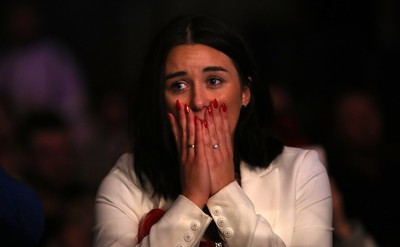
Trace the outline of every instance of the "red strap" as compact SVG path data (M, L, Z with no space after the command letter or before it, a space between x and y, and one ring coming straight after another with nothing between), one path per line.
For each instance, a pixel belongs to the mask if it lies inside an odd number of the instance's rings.
M148 235L153 224L154 225L165 213L165 211L161 209L157 208L155 208L148 212L144 219L142 223L139 227L138 236L138 243L140 243L144 237Z
M199 247L214 247L216 246L215 242L206 240L203 241L203 239L200 243Z

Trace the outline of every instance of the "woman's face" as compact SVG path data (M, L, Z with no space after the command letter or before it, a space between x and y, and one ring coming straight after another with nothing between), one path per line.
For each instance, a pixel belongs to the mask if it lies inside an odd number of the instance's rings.
M225 103L231 128L234 132L239 117L241 106L249 104L250 98L250 91L248 87L242 87L240 82L239 75L231 59L223 53L206 45L197 44L193 45L179 45L173 48L168 54L165 67L165 96L168 111L174 114L177 119L176 101L179 100L183 107L186 103L200 120L204 120L204 115L211 102L215 99L220 103Z

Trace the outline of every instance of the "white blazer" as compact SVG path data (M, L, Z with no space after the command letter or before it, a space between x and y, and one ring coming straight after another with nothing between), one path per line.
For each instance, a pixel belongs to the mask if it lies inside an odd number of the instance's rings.
M169 246L198 246L202 237L210 222L214 220L220 231L220 235L224 240L224 246L235 247L270 247L274 246L299 247L332 247L332 208L331 191L327 172L316 151L289 147L285 147L283 152L265 169L258 168L254 169L242 162L241 167L241 187L237 182L233 182L221 190L209 199L207 206L211 213L211 217L204 212L185 197L181 195L174 201L167 201L158 197L152 198L150 194L140 187L132 167L132 154L123 154L101 184L97 193L95 211L94 242L96 247L111 246ZM166 211L165 215L152 227L149 235L139 244L137 236L139 226L143 217L153 208L161 208Z

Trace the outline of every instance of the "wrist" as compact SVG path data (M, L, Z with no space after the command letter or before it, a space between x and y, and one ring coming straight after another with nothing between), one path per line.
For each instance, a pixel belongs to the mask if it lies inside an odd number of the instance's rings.
M208 197L200 196L196 194L190 194L182 193L183 196L190 200L190 201L201 209L203 209L206 204L208 200Z

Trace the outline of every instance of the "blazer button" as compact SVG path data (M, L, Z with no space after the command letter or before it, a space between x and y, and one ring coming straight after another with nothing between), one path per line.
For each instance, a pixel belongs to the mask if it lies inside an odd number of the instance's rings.
M231 228L227 228L223 230L223 235L227 238L229 238L233 236L233 234L234 234L232 229Z
M225 227L227 223L227 221L225 217L221 217L217 219L217 225L220 227Z
M189 242L193 240L194 236L191 232L186 232L183 237L183 239L187 242Z
M187 246L183 243L179 243L175 246L178 247L185 247Z
M211 213L216 216L219 216L222 212L222 208L218 206L214 206L216 207L213 207Z
M196 221L191 222L190 227L193 231L197 231L200 227L200 222L196 220Z

